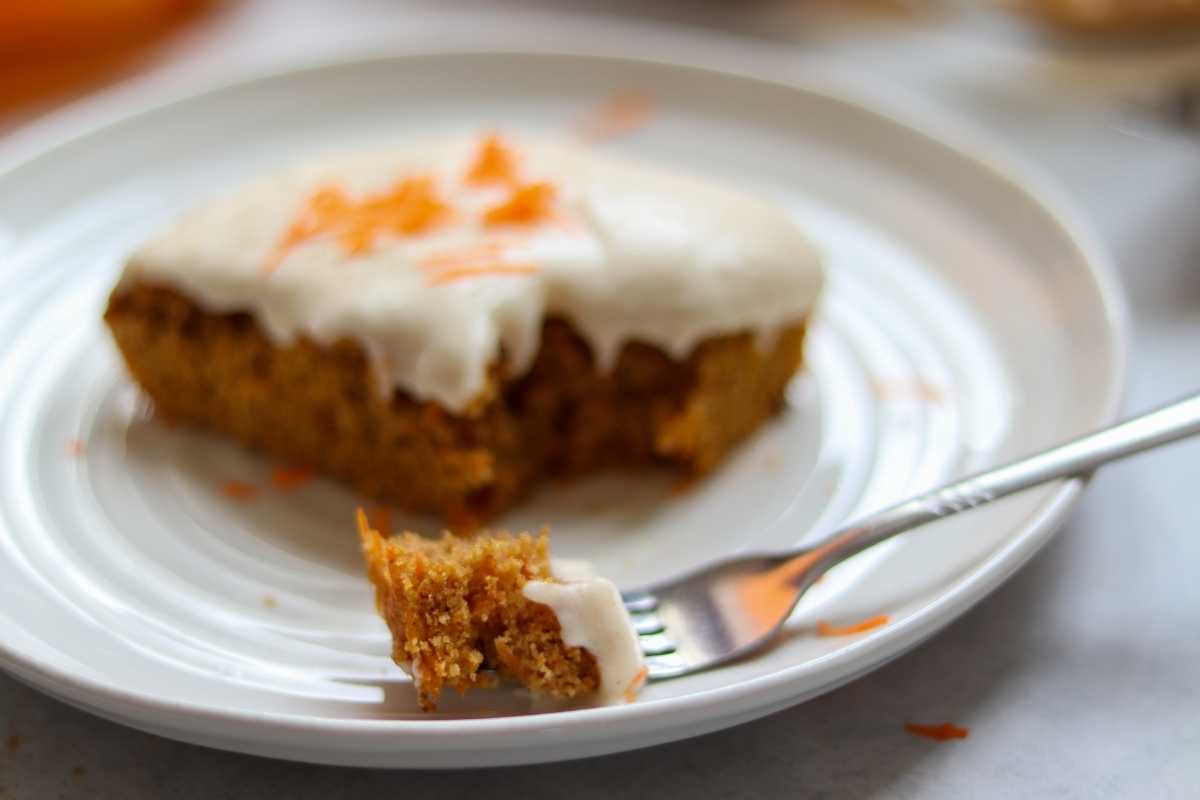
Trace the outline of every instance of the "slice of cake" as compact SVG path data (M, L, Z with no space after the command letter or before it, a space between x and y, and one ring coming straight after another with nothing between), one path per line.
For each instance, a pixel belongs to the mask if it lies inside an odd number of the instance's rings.
M215 429L275 456L338 475L366 494L414 510L440 513L457 529L468 529L515 503L542 477L573 475L608 466L671 465L687 476L705 473L781 406L785 387L801 363L805 330L823 280L817 256L786 211L738 189L601 155L569 144L492 136L431 141L322 160L268 177L189 215L131 256L104 314L131 373L167 418Z
M387 538L371 528L363 511L358 512L358 525L369 576L375 588L377 605L393 636L393 659L413 677L422 709L433 710L441 692L448 687L464 693L469 688L495 686L497 674L540 694L556 698L592 698L602 703L633 701L646 676L636 634L615 586L606 579L580 575L576 564L567 576L549 559L547 535L488 534L466 539L447 533L438 541L407 533Z

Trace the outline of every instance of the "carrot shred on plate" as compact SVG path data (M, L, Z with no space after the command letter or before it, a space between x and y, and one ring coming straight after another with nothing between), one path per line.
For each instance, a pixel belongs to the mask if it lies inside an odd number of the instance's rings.
M908 723L904 725L905 730L915 735L939 741L945 741L953 739L966 739L969 734L969 729L954 725L948 722L944 722L939 725Z
M313 481L315 477L315 470L310 466L302 465L287 467L278 467L273 470L271 476L271 483L277 490L288 491L299 488Z
M238 480L228 480L221 484L221 493L229 499L239 502L248 502L256 499L260 491L258 487L253 484Z
M575 130L578 136L585 141L592 143L609 140L628 134L645 125L652 115L655 105L653 97L647 93L633 90L614 93L576 123Z
M74 457L79 457L85 455L87 450L86 443L81 439L75 438L68 441L67 448L68 455Z
M819 635L828 637L852 635L870 630L887 624L890 618L886 615L879 615L849 625L841 626L835 626L822 621L817 622L817 630Z

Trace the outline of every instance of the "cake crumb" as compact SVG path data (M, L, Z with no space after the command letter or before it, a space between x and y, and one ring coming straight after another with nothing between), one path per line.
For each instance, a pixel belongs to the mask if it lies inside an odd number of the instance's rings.
M278 607L278 601L273 595L267 594L262 597L262 603L265 608L270 609L274 609Z
M277 490L285 492L300 488L312 482L315 478L315 470L310 466L302 465L287 467L276 467L271 474L271 483Z
M86 454L86 444L82 439L76 438L68 440L67 449L67 455L74 457L80 457Z
M221 491L224 496L229 499L238 502L249 502L255 500L259 493L259 488L252 484L238 480L228 480L221 484Z
M904 725L905 730L912 734L937 741L947 741L953 739L966 739L969 734L969 729L954 725L948 721L938 725L908 723Z
M870 630L887 624L890 618L886 615L878 615L853 624L842 626L834 626L822 621L817 622L817 631L820 636L831 637L852 635Z

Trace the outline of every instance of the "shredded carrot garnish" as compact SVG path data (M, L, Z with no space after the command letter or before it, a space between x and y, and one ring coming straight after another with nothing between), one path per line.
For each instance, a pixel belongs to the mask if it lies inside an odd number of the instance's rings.
M73 457L79 457L86 454L86 444L82 439L70 439L67 445L67 454Z
M517 157L511 147L496 133L486 137L481 143L473 161L465 176L465 181L472 185L505 184L517 183Z
M349 255L357 255L369 251L381 235L407 236L422 233L449 220L453 216L452 209L438 194L433 178L426 176L411 176L400 181L389 190L354 200L339 186L323 186L314 191L265 262L263 268L265 272L273 271L294 247L320 236L333 236Z
M827 637L853 635L885 625L889 622L889 617L885 615L878 615L850 625L842 626L834 626L822 621L817 623L817 628L819 635Z
M651 95L636 91L625 91L613 95L579 120L575 126L576 134L585 141L595 142L613 139L630 133L646 124L654 109L654 101Z
M435 273L429 281L430 285L437 286L472 278L491 276L505 276L528 275L540 271L536 265L524 263L493 263L489 264L471 265L443 269Z
M289 467L278 467L273 470L271 476L271 483L277 490L288 491L299 488L311 482L315 476L315 471L312 467L305 465L300 465Z
M904 725L905 730L915 735L939 741L945 741L953 739L966 739L970 733L968 728L956 726L948 722L938 725L932 725L908 723Z
M259 488L252 484L237 480L227 480L221 486L221 492L229 499L239 502L248 502L253 500L259 495Z
M648 674L648 667L643 665L638 672L626 687L623 693L623 699L628 703L632 703L636 698L638 692L647 680Z
M419 262L419 266L425 269L433 270L481 262L489 262L498 259L512 243L506 239L492 239L471 247L433 253L425 257Z
M537 182L517 186L505 201L487 210L484 215L484 223L489 226L509 225L526 226L554 219L553 202L557 193L556 188L551 183Z

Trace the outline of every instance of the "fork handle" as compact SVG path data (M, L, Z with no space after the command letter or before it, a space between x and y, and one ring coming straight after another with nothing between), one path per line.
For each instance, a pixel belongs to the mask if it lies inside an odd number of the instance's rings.
M822 551L821 565L810 572L818 574L851 556L876 544L920 525L965 511L1052 480L1087 476L1099 466L1165 444L1200 433L1200 394L1196 394L1147 413L1011 463L972 475L866 516L837 531L822 543L806 548L806 552Z

